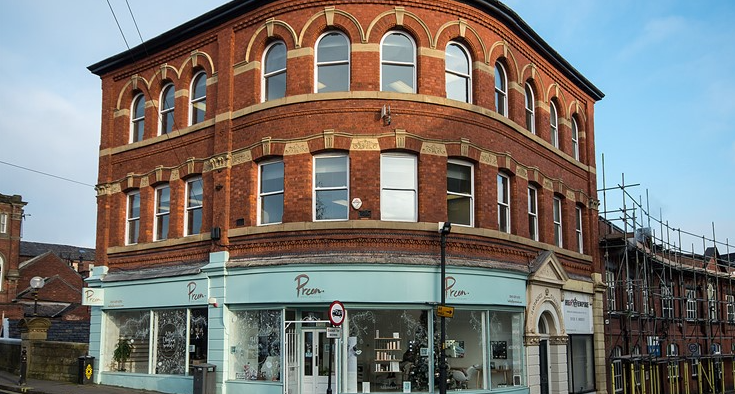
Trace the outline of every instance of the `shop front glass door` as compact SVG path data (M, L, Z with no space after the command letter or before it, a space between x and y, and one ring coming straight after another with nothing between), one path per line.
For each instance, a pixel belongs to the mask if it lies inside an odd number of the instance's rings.
M307 329L302 332L302 345L301 394L326 394L328 382L329 362L330 359L329 354L332 349L332 340L326 339L326 330L314 329ZM334 360L334 355L332 355L332 376L331 380L333 393L336 393L336 384Z

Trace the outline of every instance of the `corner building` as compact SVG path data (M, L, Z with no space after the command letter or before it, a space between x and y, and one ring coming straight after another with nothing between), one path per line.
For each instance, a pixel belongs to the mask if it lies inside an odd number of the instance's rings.
M88 67L102 82L102 118L98 194L98 265L87 282L86 303L93 306L91 353L97 358L97 382L177 393L191 393L202 363L215 364L216 393L308 394L325 392L331 380L333 393L439 392L440 319L434 312L443 295L455 316L445 319L448 390L536 394L605 391L601 272L596 242L597 218L593 107L604 95L542 40L513 11L497 1L282 1L233 1L130 50ZM347 309L337 339L327 338L328 308L337 299ZM446 239L446 278L440 276L441 222L453 223ZM114 358L120 342L133 347L129 358Z

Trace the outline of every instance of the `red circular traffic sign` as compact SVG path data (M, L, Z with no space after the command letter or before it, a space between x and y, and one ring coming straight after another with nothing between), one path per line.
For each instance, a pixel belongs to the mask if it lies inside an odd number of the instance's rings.
M329 320L334 326L338 326L342 324L344 320L345 316L345 308L343 304L339 301L335 301L330 304L329 310Z

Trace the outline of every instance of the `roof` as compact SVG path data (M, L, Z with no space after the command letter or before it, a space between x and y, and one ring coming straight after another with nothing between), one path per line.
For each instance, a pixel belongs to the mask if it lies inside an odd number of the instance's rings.
M0 203L15 204L19 204L26 205L27 203L22 201L22 196L18 195L5 195L1 193L0 194Z
M19 255L29 257L37 257L47 252L51 252L63 259L78 261L80 258L85 261L95 261L95 249L91 248L81 247L76 246L44 243L35 242L21 241Z
M275 0L234 0L128 50L89 66L88 69L93 73L100 76L136 62L141 59L161 52L170 48L178 43L215 28L225 23ZM493 17L504 24L561 72L577 86L588 94L595 100L601 100L605 95L578 71L573 67L547 43L524 21L511 9L497 0L456 0L478 9Z

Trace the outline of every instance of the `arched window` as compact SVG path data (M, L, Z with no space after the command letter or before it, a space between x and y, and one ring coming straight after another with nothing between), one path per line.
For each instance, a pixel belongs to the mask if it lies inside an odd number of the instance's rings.
M131 121L131 129L129 142L131 143L140 141L144 138L145 118L145 96L141 93L136 95L133 101Z
M286 89L286 79L287 75L286 68L286 60L287 52L285 43L279 41L271 44L266 50L264 56L263 81L263 101L267 101L285 97Z
M190 124L193 125L203 121L206 113L206 81L207 77L205 72L199 72L194 78L192 82L191 93L191 100Z
M1 279L4 278L4 260L2 256L0 254L0 291L2 291L3 290L3 286L4 280ZM0 322L1 325L3 323L1 322Z
M535 134L535 102L533 92L531 88L530 84L526 83L525 88L525 98L526 120L526 124L527 128L531 133Z
M317 50L316 61L316 69L317 73L315 90L317 93L341 91L349 91L350 86L350 52L349 43L345 35L339 32L328 32L320 37L316 46Z
M384 36L381 45L381 91L405 93L416 93L416 54L414 42L408 35L400 32L392 32Z
M160 124L159 135L169 133L173 131L174 123L175 88L173 84L168 84L162 89L159 108L160 106Z
M559 148L558 123L558 115L555 103L552 100L550 103L550 133L551 143L554 147Z
M495 100L496 112L504 116L507 116L507 82L506 75L503 65L496 61L495 66Z
M572 145L573 157L577 160L579 160L580 156L579 155L579 144L578 127L577 123L576 118L572 117L571 133Z
M461 45L454 42L450 42L446 49L445 60L445 74L446 98L471 103L471 92L472 88L471 83L471 77L470 58L466 49Z

